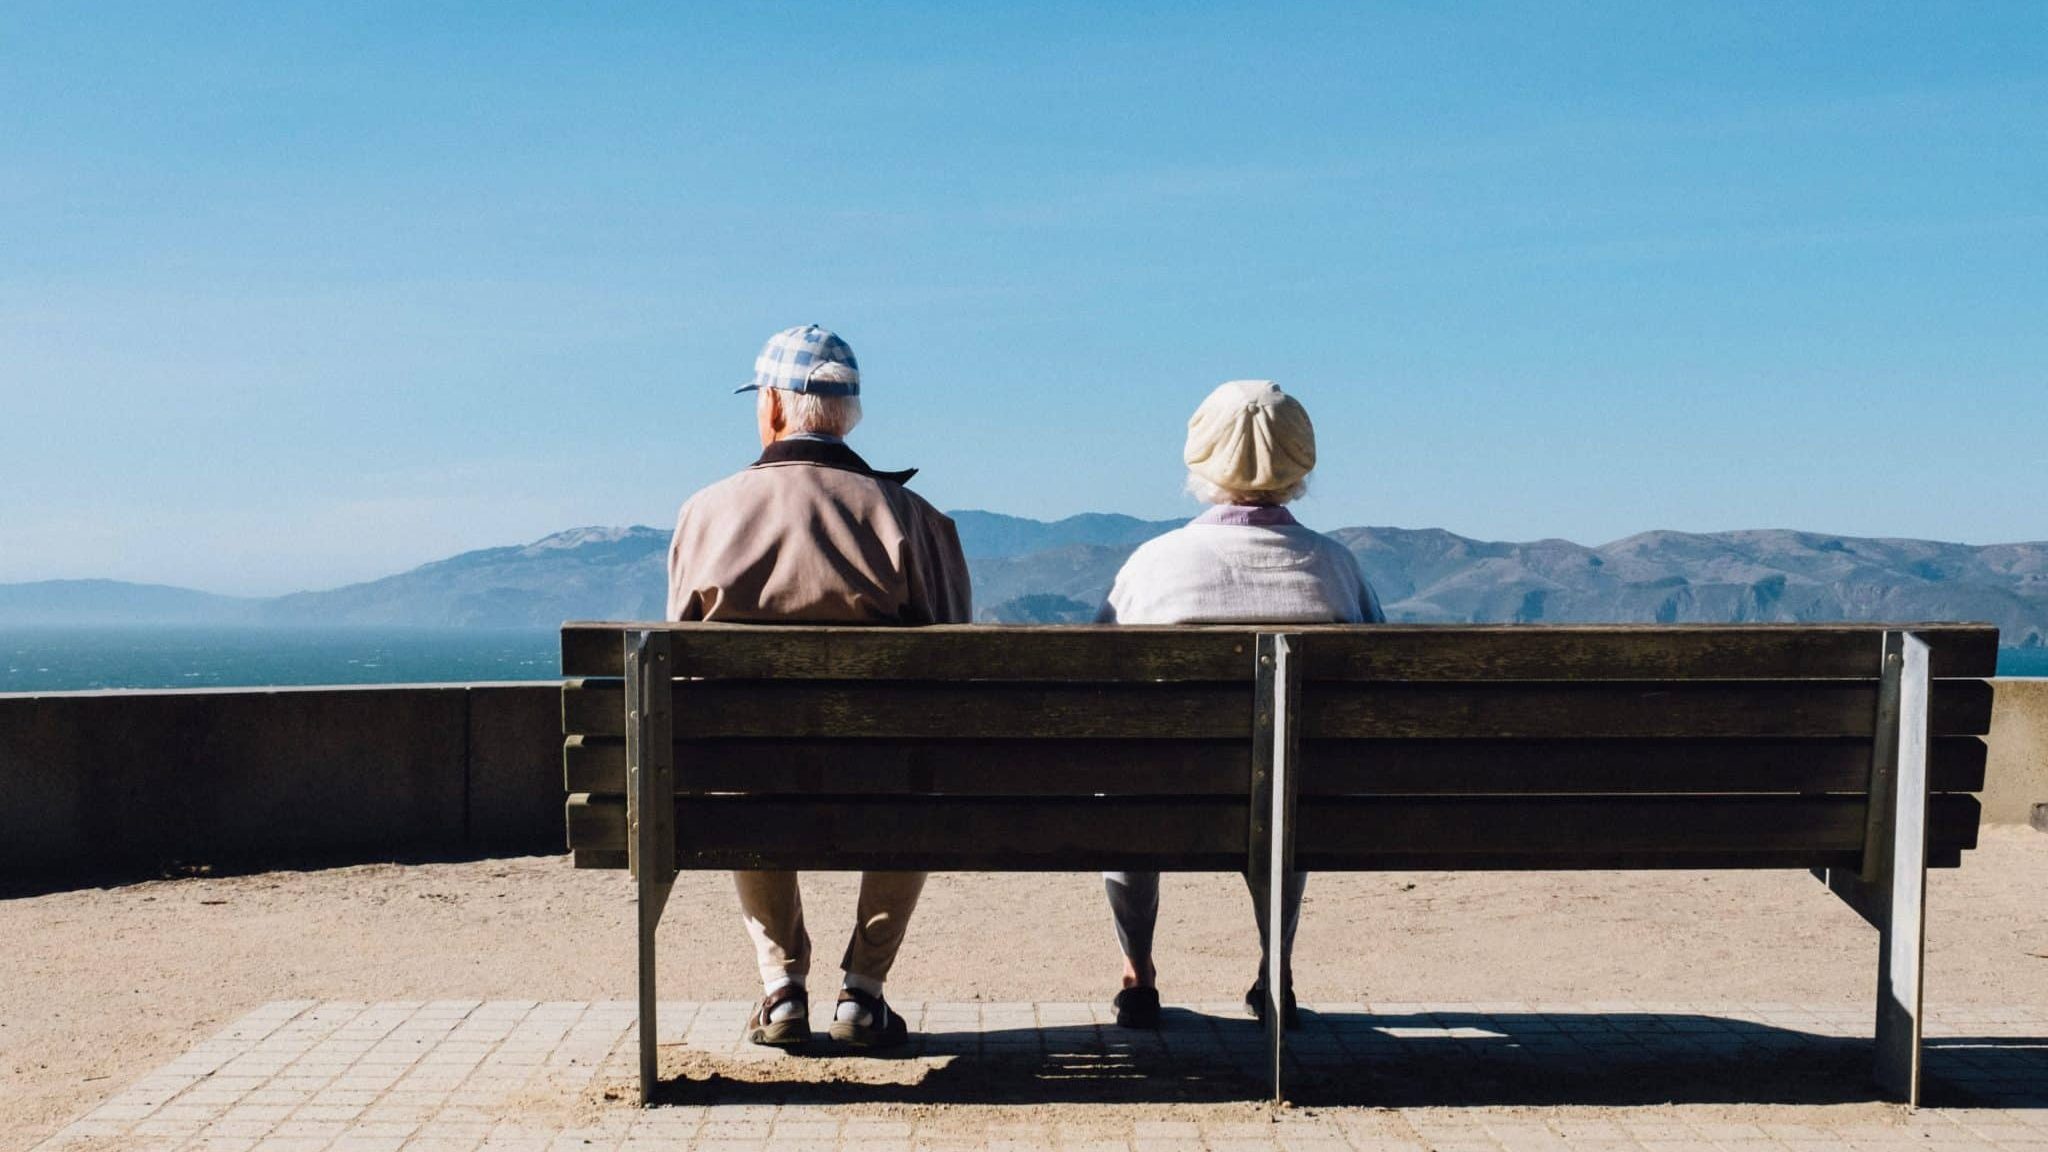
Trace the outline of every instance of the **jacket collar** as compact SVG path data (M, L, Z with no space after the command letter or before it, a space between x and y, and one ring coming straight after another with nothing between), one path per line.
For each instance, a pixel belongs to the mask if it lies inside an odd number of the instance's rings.
M784 439L768 445L752 467L790 463L810 464L842 470L899 484L905 484L918 472L916 468L890 472L874 470L846 444L812 440L798 440Z

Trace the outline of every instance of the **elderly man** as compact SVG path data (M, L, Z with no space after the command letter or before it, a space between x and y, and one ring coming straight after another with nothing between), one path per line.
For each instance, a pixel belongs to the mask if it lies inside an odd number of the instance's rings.
M969 574L953 522L904 486L915 471L876 472L844 442L861 417L858 365L850 346L831 331L813 325L785 330L770 338L756 362L754 381L738 390L757 392L756 417L763 453L752 466L695 494L681 509L670 552L668 618L680 621L910 625L967 622L971 617ZM922 872L871 872L863 874L854 931L841 964L844 974L830 1035L836 1040L861 1049L900 1045L907 1037L907 1026L885 1001L882 989L926 879ZM795 1046L810 1039L806 985L812 958L796 874L789 872L735 873L743 917L756 952L765 993L746 1026L747 1039L768 1046Z

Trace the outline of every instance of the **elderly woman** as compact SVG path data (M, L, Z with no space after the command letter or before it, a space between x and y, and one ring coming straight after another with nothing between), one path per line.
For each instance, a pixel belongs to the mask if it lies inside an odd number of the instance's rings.
M1316 459L1313 425L1301 404L1269 381L1231 381L1216 389L1191 417L1184 455L1190 494L1213 507L1185 526L1142 545L1121 568L1098 621L1138 625L1381 622L1384 615L1354 556L1343 545L1298 523L1285 506L1302 495ZM1159 873L1109 872L1103 876L1125 962L1122 989L1113 1000L1118 1023L1126 1027L1157 1028L1161 1011L1152 952L1159 891ZM1281 976L1286 1027L1297 1024L1290 955L1305 882L1305 874L1293 873L1284 882L1283 970ZM1248 1011L1261 1019L1268 1001L1264 965L1245 999ZM1250 885L1264 957L1268 895L1261 885Z

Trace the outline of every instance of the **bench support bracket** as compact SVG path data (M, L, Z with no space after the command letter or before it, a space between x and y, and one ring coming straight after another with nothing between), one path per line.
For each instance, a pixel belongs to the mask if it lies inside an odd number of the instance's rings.
M1884 637L1883 662L1869 791L1869 814L1861 869L1818 869L1815 874L1880 932L1875 1032L1875 1079L1882 1091L1917 1108L1921 1085L1930 687L1928 646L1917 634L1889 631Z
M627 808L629 863L636 884L637 936L639 1103L646 1107L658 1081L656 930L676 877L674 756L672 711L673 681L668 633L656 631L629 631L624 634L624 655L628 782Z
M1292 978L1286 955L1287 881L1295 866L1294 840L1299 736L1297 718L1301 682L1300 635L1260 634L1257 638L1255 713L1248 877L1255 890L1265 892L1265 1012L1274 1103L1284 1103L1284 999Z

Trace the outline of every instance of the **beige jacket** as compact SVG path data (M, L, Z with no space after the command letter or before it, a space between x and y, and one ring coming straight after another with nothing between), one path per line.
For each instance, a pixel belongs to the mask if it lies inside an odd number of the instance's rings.
M914 473L879 473L843 444L785 439L770 446L756 464L695 494L681 509L669 556L668 619L682 621L910 625L970 622L972 613L970 577L954 523L903 484Z

